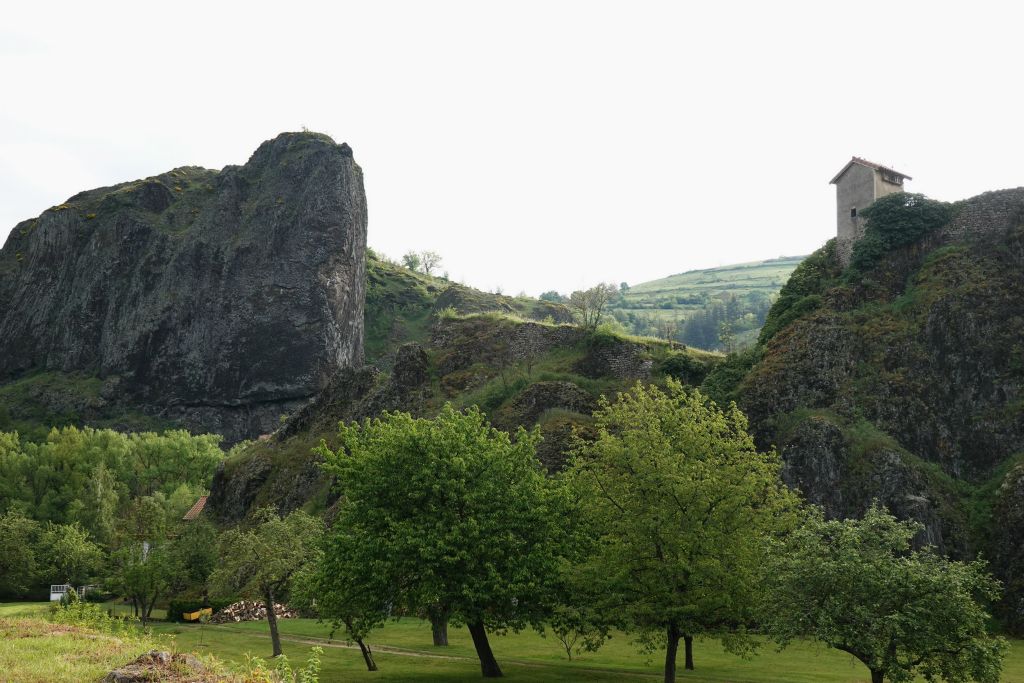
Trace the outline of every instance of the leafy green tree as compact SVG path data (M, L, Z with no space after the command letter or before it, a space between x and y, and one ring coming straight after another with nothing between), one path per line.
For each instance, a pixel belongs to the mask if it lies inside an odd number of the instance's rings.
M134 499L126 510L120 525L116 549L111 556L108 584L111 590L130 599L142 623L148 623L155 605L187 585L187 576L180 551L174 538L173 510L163 493Z
M759 568L765 557L768 537L792 524L797 500L779 479L780 460L776 453L758 453L747 431L747 421L734 404L724 412L695 390L690 391L669 378L667 391L638 384L614 402L603 400L595 416L598 437L592 442L578 441L567 479L580 503L582 515L593 527L594 541L588 558L579 563L577 581L592 586L600 612L617 616L615 625L637 634L648 650L666 645L664 680L674 681L679 640L684 640L687 669L693 669L692 644L695 634L719 634L727 648L741 654L751 647L742 627L751 620Z
M419 270L422 262L419 254L414 251L409 251L402 256L402 264L410 270L417 271Z
M547 479L534 455L539 433L520 430L514 439L491 427L477 407L460 412L447 404L435 420L416 419L399 412L340 428L340 448L335 452L321 445L325 471L335 475L343 495L326 547L325 580L334 566L343 566L344 585L334 586L345 595L362 592L372 612L387 604L408 614L435 608L468 625L485 678L503 675L488 642L487 629L520 629L531 623L537 628L548 612L563 534L561 522L566 510L564 491Z
M581 327L585 330L592 332L597 328L609 303L619 295L619 290L615 285L602 283L586 290L578 290L571 293L567 304L573 311Z
M10 511L0 517L0 548L4 548L0 555L0 595L11 597L22 597L33 588L42 568L40 564L41 559L38 555L38 546L41 528L39 523L26 517L18 511Z
M384 584L385 575L373 576L356 564L362 557L335 551L339 538L346 535L345 530L335 529L334 533L326 537L324 545L294 577L292 587L292 606L316 612L322 618L331 620L335 631L342 627L349 638L358 645L369 672L378 669L366 639L370 632L382 624L388 617L391 606L381 596L390 594L392 588ZM371 590L367 590L367 581L377 581Z
M765 573L763 625L783 646L798 637L809 635L860 660L870 670L872 683L913 681L919 675L928 680L998 682L1006 648L1005 641L988 633L989 616L982 603L997 599L1000 585L988 575L984 562L952 562L927 549L912 551L911 540L922 527L914 522L900 522L880 507L872 506L862 520L826 521L819 509L786 542L780 542Z
M539 300L551 302L556 303L564 303L567 299L558 292L554 290L549 290L539 295Z
M171 540L161 538L159 542L143 541L129 541L112 554L110 587L116 592L129 598L132 602L143 625L147 624L151 618L153 609L158 601L165 599L172 594L181 576L181 566Z
M219 566L210 577L211 592L222 595L242 595L263 600L266 610L274 658L282 654L281 644L274 607L276 600L284 597L293 579L316 555L323 533L323 521L299 510L281 518L273 508L262 508L255 513L254 524L251 528L234 528L221 535Z
M39 557L47 558L42 572L48 583L61 583L66 582L76 586L86 584L100 572L104 561L103 550L91 540L87 532L79 524L61 525L52 523L47 525L40 536L39 549Z

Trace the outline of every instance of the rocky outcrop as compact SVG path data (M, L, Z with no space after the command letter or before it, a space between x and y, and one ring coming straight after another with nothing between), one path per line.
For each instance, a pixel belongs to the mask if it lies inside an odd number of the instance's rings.
M918 541L963 559L983 553L1008 592L999 610L1004 622L1024 629L1024 536L1024 491L1020 469L1003 474L1020 456L1024 440L1024 296L1024 189L991 193L954 205L950 222L908 244L887 249L861 269L842 270L828 247L803 261L773 307L752 369L738 385L739 404L749 416L760 447L776 446L784 456L786 480L833 517L859 516L875 499L903 518L913 518L926 526Z
M103 679L103 683L147 683L153 681L200 683L219 681L221 677L206 668L194 655L185 653L175 653L153 650L142 655L130 663L111 672Z
M213 478L208 506L215 518L223 522L233 523L242 520L252 509L261 505L272 505L285 513L299 508L320 495L327 505L333 503L337 494L331 490L332 482L320 468L321 457L312 453L321 435L333 435L339 422L347 423L377 416L384 411L402 410L419 415L430 396L429 362L425 351L417 344L402 345L394 356L391 375L384 375L374 367L346 369L336 374L324 390L287 420L277 431L247 449L246 456L235 462L227 461L220 464Z
M856 430L845 429L825 418L813 415L800 422L787 437L782 453L784 464L782 475L788 485L800 491L809 502L821 506L828 517L841 519L859 517L873 502L883 505L899 518L916 520L924 526L914 541L919 546L933 546L945 553L966 554L971 544L961 519L947 513L954 501L949 501L949 493L929 478L927 472L916 466L912 459L890 440L881 438L866 446L862 443L851 442L850 434Z
M116 402L199 431L224 434L228 442L270 431L282 413L291 412L323 388L338 370L362 363L365 272L366 208L362 176L349 147L313 133L288 133L262 144L245 165L228 167L218 172L190 166L143 180L84 192L16 227L0 253L0 382L42 372L89 374L115 386Z

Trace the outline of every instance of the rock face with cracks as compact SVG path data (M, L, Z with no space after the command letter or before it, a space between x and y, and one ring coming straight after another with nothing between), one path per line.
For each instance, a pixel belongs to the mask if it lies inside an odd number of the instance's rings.
M107 400L195 431L221 433L229 443L273 430L281 415L306 403L339 369L362 364L367 210L361 173L349 147L315 133L286 133L262 144L246 164L213 171L190 166L142 180L84 192L15 227L0 254L0 384L44 373L101 378Z

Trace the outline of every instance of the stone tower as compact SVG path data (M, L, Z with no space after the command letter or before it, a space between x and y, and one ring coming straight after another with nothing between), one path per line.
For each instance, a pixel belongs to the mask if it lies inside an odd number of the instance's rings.
M837 252L844 267L850 263L854 243L864 235L864 222L859 213L879 198L897 192L903 192L903 180L913 180L910 176L855 156L829 181L837 187Z

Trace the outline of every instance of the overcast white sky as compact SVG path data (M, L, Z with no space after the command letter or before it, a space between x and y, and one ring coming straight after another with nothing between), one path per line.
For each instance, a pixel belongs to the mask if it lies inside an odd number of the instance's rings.
M914 176L908 188L946 201L1024 183L1020 16L1013 3L869 2L444 2L94 2L57 3L40 1L4 4L0 36L0 241L14 225L84 189L147 176L183 165L221 166L243 163L264 139L305 126L349 143L364 171L370 212L369 245L396 258L409 249L439 251L452 278L483 289L567 291L605 281L637 283L694 268L811 252L835 232L833 174L855 153Z

